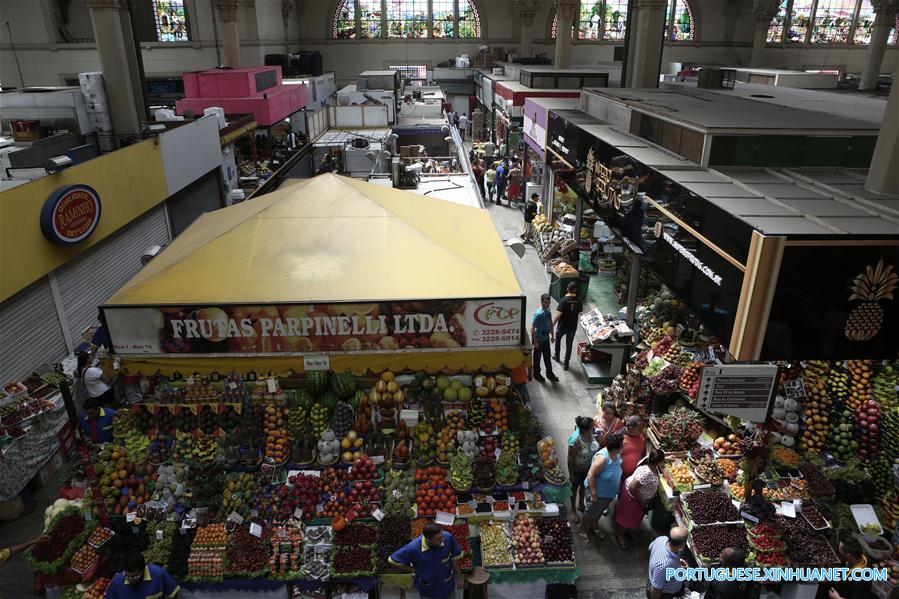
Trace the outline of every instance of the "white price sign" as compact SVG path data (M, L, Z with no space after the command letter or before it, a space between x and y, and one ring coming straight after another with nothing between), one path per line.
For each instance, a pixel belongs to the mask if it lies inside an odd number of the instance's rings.
M261 526L257 523L251 523L249 531L252 535L258 538L262 536L262 532L263 530Z
M327 355L309 355L307 356L303 356L304 371L323 371L330 370L330 357Z

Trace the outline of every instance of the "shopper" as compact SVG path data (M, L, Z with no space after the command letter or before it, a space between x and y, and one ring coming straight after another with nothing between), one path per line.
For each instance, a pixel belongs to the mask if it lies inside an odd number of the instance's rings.
M487 164L492 164L493 160L496 150L496 145L492 141L488 140L484 143L483 148L484 154Z
M513 202L518 202L520 198L521 193L522 171L520 167L520 163L516 160L512 164L509 174L508 194L509 206L512 206Z
M467 129L468 119L464 112L459 118L459 123L458 121L460 137L464 142Z
M761 592L761 584L749 582L740 582L735 581L713 581L709 583L705 593L704 599L758 599ZM746 567L745 554L741 548L729 547L722 550L719 556L720 567L730 570Z
M434 522L429 522L424 526L422 534L392 554L389 559L390 564L405 572L414 572L414 585L422 598L437 599L446 599L453 595L455 588L462 589L464 582L459 561L462 557L462 551L452 535Z
M606 536L598 527L598 522L610 504L619 493L621 480L621 457L622 437L618 433L607 437L606 446L598 451L594 456L584 484L588 494L587 498L588 503L579 527L579 533L581 540L588 542L588 532L593 531L600 540Z
M170 599L178 595L180 588L176 582L166 570L155 564L146 564L143 554L137 550L126 555L124 562L124 570L115 575L106 591L105 599L142 599L146 597L154 597Z
M564 370L568 370L574 339L577 329L580 314L583 310L583 305L577 294L577 282L570 282L567 286L565 295L557 306L553 324L556 329L555 352L553 358L556 362L560 362L560 352L563 335L565 337L566 349L565 358L562 364Z
M665 457L664 452L654 449L650 453L630 475L625 478L619 493L615 510L616 540L619 547L623 550L627 549L626 537L627 533L636 530L640 525L648 510L649 505L657 493L660 480L660 469Z
M493 199L495 188L496 171L493 162L488 158L487 165L487 169L485 172L485 180L487 191L487 198L490 202L494 201Z
M100 400L97 398L90 398L85 401L84 408L84 412L79 421L79 424L84 434L92 443L97 444L106 443L113 440L112 433L112 421L117 412L112 409L102 407Z
M539 195L535 193L531 195L531 196L525 206L523 213L524 225L524 229L521 235L523 240L532 242L534 233L533 222L537 215L539 210L538 201Z
M481 198L485 199L485 171L479 160L475 159L472 164L472 173L476 181Z
M552 314L550 310L551 297L545 293L541 295L541 307L536 310L532 319L531 332L532 344L534 348L534 379L540 382L546 382L540 371L540 362L542 357L549 380L555 382L559 380L552 371L552 366L550 345L554 339L552 324Z
M631 415L626 418L624 422L623 437L622 460L622 477L627 479L636 469L638 464L643 458L646 452L646 439L644 435L644 423L642 417L635 415Z
M568 469L573 490L571 497L571 510L570 519L574 522L578 521L577 511L583 512L585 508L586 489L584 485L593 457L600 447L593 436L594 423L592 418L584 416L578 416L575 420L576 425L575 429L568 438Z
M505 142L506 141L502 141L499 146L499 157L503 159L506 157L507 151L507 146Z
M683 583L666 576L666 569L687 567L687 563L681 557L681 553L685 547L688 534L687 529L679 526L671 529L667 537L663 536L657 537L649 546L650 553L646 591L647 599L673 599L681 594L683 587Z
M605 447L607 439L613 434L621 429L623 426L621 419L617 416L614 403L607 400L602 403L600 415L594 419L596 423L596 428L595 433L598 441L601 447Z
M101 405L112 406L116 404L115 392L111 385L111 380L99 366L91 366L92 360L90 353L85 352L77 352L77 365L75 373L74 393L76 401L76 407L80 407L79 403L84 403L88 399L98 399Z
M8 547L0 549L0 565L7 563L13 556L22 552L32 546L44 540L50 540L46 534L39 537L17 545L12 545Z
M859 541L851 532L846 531L841 535L842 539L838 546L838 552L849 570L868 568L869 564ZM829 599L864 599L874 596L871 587L871 581L848 581L837 584L830 588L828 594Z
M505 196L505 192L508 180L508 174L509 168L508 161L504 159L496 170L497 201L497 204L501 205L502 200Z

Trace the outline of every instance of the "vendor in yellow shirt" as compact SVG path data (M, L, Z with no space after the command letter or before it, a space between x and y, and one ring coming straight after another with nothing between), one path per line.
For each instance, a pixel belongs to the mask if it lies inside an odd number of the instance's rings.
M48 537L45 535L18 545L13 545L9 547L0 549L0 565L7 563L13 555L15 555L34 545Z

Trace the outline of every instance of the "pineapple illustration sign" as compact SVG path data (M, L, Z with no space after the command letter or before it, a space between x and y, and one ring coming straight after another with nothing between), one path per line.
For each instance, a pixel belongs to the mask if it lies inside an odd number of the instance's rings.
M893 292L899 284L899 277L891 264L884 264L882 257L874 268L869 264L863 272L857 275L853 280L851 288L850 302L861 301L862 303L854 306L848 317L844 327L844 332L847 339L854 341L866 341L873 338L880 332L884 317L884 309L882 302L891 302L894 298Z

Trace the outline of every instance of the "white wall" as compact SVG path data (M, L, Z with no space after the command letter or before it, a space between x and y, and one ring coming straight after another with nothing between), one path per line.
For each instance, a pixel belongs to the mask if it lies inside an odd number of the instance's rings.
M477 54L479 46L489 42L490 47L516 48L521 40L521 25L508 0L476 0L480 10L482 28L489 40L453 41L441 40L379 41L329 40L330 18L338 0L297 0L289 20L287 46L291 49L317 50L323 53L325 70L334 70L339 85L352 81L357 73L367 69L380 69L389 64L424 64L431 66L464 53ZM53 0L0 0L1 22L9 19L25 85L53 85L80 72L100 69L99 57L93 44L59 44L52 18ZM754 19L749 12L753 0L694 0L700 40L693 44L672 44L665 46L663 62L704 62L742 66L749 64ZM218 64L211 0L188 0L193 40L182 44L142 44L145 70L148 75L176 75L186 71L212 68ZM240 19L242 63L247 66L262 65L265 54L286 51L279 0L243 0ZM766 66L797 68L813 66L834 66L860 73L865 61L866 48L768 48L765 55ZM613 60L614 45L574 42L571 61L578 66L605 63ZM532 31L535 52L553 56L553 41L549 39L552 3L547 0L536 17ZM6 29L3 25L0 29L0 84L19 86L19 80ZM71 1L69 34L80 38L92 36L89 15L83 0ZM882 72L890 72L899 61L899 49L892 47L886 52Z

